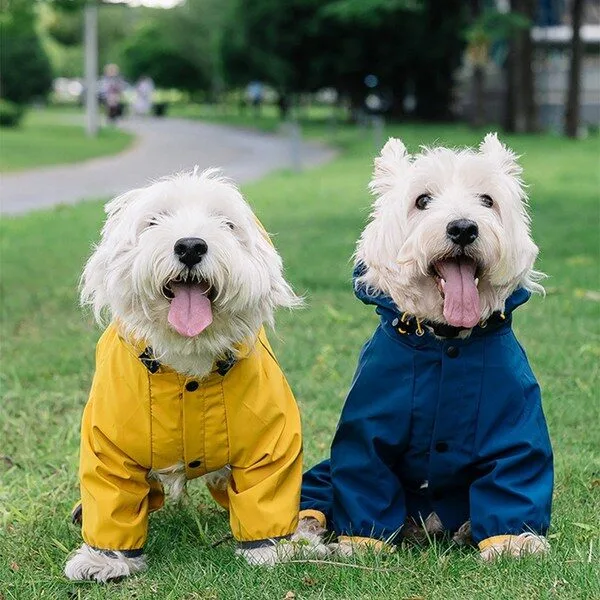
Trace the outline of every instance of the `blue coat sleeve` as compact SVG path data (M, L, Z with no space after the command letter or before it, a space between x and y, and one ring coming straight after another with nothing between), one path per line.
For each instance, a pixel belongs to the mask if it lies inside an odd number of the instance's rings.
M512 377L506 376L496 390L484 390L484 394L494 394L496 402L490 404L494 414L480 415L478 470L480 474L470 488L471 523L473 539L477 543L496 535L517 535L528 531L544 535L549 527L550 521L553 481L553 464L552 451L541 404L540 390L523 350L513 336L511 352L511 363Z
M332 515L332 527L338 535L360 536L390 540L397 534L404 522L406 515L404 491L395 470L396 462L405 449L409 435L411 401L413 386L413 360L409 353L379 328L372 339L363 348L356 373L341 416L331 449Z

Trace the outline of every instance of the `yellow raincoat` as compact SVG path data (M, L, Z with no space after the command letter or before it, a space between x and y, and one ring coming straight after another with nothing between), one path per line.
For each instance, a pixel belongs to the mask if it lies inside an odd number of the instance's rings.
M180 374L155 362L142 345L133 345L121 337L114 323L104 332L97 346L96 369L89 400L83 414L80 465L83 538L88 545L98 549L126 551L140 550L146 541L148 513L163 505L163 486L148 477L150 470L163 469L184 462L187 479L198 477L231 464L232 476L226 492L212 491L215 499L229 510L231 530L237 540L250 546L259 541L290 535L296 528L300 494L302 451L299 413L293 395L268 343L265 333L261 331L254 347L245 349L229 371L219 363L211 374L201 381Z

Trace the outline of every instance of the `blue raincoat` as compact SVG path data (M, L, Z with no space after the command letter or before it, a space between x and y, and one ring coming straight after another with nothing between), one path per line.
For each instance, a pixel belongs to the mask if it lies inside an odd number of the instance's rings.
M447 531L454 532L470 518L473 541L482 548L496 536L516 535L529 531L544 535L550 522L553 475L552 451L541 404L540 390L525 353L511 329L512 311L529 299L530 292L519 288L508 298L502 318L492 319L485 327L477 326L468 339L439 339L426 330L423 335L407 331L399 321L401 313L389 296L368 294L366 290L355 286L355 295L365 303L374 305L382 321L364 348L331 445L330 458L310 469L303 478L301 506L306 515L324 515L328 528L339 535L394 541L408 516L419 522L435 511Z

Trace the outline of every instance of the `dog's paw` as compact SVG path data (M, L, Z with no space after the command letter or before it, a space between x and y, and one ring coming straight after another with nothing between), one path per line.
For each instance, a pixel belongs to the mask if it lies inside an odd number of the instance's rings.
M295 545L297 554L307 556L314 556L323 557L331 553L330 547L323 542L326 530L317 519L310 517L304 517L299 520L297 529L291 538L291 543Z
M472 538L471 524L470 521L467 521L460 526L460 527L454 534L451 541L460 546L471 546L474 544Z
M146 568L145 556L128 557L122 552L97 550L84 543L69 559L65 565L64 574L69 580L94 580L100 582L106 582L110 580L129 576Z
M520 557L531 554L545 554L549 552L550 548L549 544L546 538L530 532L526 532L519 535L496 536L480 543L480 557L486 561L492 561L502 556Z
M283 541L252 548L240 548L236 549L236 555L244 558L249 565L256 566L265 566L272 567L279 563L288 561L292 559L294 555L294 546L289 542Z

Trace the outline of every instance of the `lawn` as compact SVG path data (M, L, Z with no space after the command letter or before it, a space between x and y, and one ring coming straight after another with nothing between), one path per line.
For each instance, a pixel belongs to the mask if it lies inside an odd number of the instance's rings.
M2 271L2 361L0 433L0 599L84 599L338 599L487 600L600 598L600 414L599 389L600 327L598 138L574 142L542 136L506 138L522 156L531 197L535 237L541 247L540 268L549 273L547 298L535 297L515 314L515 327L543 387L546 414L556 454L556 483L550 557L481 564L473 550L460 550L442 543L422 548L404 548L391 556L367 556L340 564L289 564L270 569L253 568L234 558L225 514L214 506L198 481L190 483L190 497L183 507L169 507L153 515L148 546L149 570L137 578L104 586L66 581L61 572L68 552L80 544L79 530L69 523L68 514L77 497L78 428L92 373L94 344L100 334L88 316L81 317L76 298L77 276L103 221L101 204L89 203L4 220L0 223ZM349 257L366 217L370 200L366 191L374 146L365 133L341 129L336 136L344 152L331 164L306 173L278 173L243 189L266 227L273 232L295 290L307 295L307 309L279 315L277 333L270 336L298 399L303 416L306 466L325 456L354 369L359 348L377 323L373 310L352 298ZM475 144L482 136L460 126L405 126L389 128L414 150L421 143Z
M83 115L80 110L52 108L48 109L31 109L26 113L22 126L15 128L0 128L0 169L1 173L59 164L78 162L105 155L115 154L124 150L132 144L134 138L131 134L112 127L103 127L96 138L91 139L87 137L83 125Z

